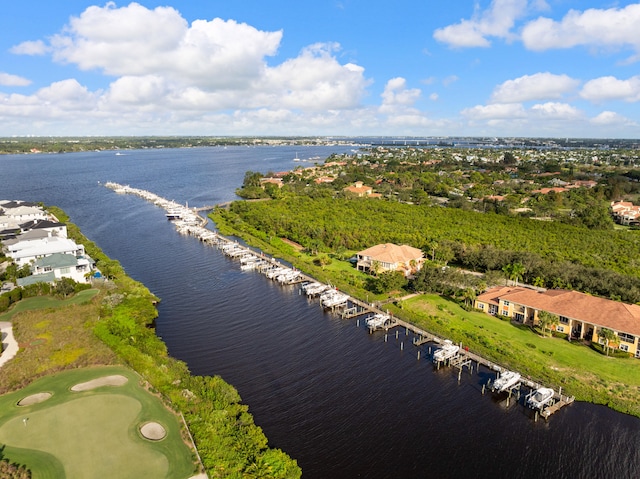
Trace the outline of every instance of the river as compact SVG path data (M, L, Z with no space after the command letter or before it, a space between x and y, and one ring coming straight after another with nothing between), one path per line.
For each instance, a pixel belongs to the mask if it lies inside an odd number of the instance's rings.
M480 392L489 372L463 373L459 383L456 372L446 368L435 371L431 363L418 358L404 331L385 342L383 333L370 334L354 320L343 320L321 310L317 303L300 296L296 287L282 287L255 272L241 272L238 264L193 238L180 236L165 218L163 210L137 197L117 194L101 185L108 181L128 184L192 206L209 205L233 199L246 171L275 172L313 163L292 161L348 151L349 147L245 147L142 150L45 155L0 155L0 198L34 201L61 207L92 241L124 266L126 272L161 298L157 330L174 356L185 361L194 374L217 374L236 387L273 447L282 448L299 462L307 479L460 477L527 478L636 477L640 464L640 420L599 406L574 402L547 421L534 422L523 407Z

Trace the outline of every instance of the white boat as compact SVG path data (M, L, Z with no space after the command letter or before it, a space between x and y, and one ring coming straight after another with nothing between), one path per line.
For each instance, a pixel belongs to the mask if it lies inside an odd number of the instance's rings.
M512 371L505 371L501 373L500 377L496 379L493 383L492 387L493 391L499 393L504 391L514 386L519 382L521 377L520 373Z
M554 389L542 387L535 390L532 395L528 398L527 403L528 406L535 409L542 409L552 401L554 397Z
M321 298L321 303L324 308L330 308L338 306L347 303L348 299L349 299L349 295L340 292L336 290L331 290L327 296L324 292Z
M365 320L367 327L374 329L384 326L390 318L389 315L378 313L370 317Z
M447 360L452 358L458 353L459 349L458 345L453 344L451 340L445 340L441 348L434 352L433 359L435 362L439 362Z

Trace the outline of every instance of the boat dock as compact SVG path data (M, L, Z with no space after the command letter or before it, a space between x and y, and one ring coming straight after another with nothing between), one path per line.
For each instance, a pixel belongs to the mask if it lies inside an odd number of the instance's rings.
M200 216L197 212L212 210L215 206L192 208L160 197L150 192L111 182L104 185L120 194L134 194L165 209L167 217L174 225L179 233L196 237L201 241L217 248L228 257L238 261L242 271L257 271L266 277L283 285L300 285L299 294L304 294L311 299L319 299L319 303L324 309L334 311L344 319L356 318L358 327L362 315L370 334L380 330L385 330L384 341L388 340L389 331L395 329L395 338L399 341L399 333L403 328L406 336L413 335L411 343L417 350L417 359L421 360L421 355L426 356L432 360L436 369L443 367L451 367L458 370L458 382L465 367L472 375L474 370L479 372L481 366L496 374L496 379L490 380L482 386L482 395L500 375L509 371L505 368L472 352L461 343L457 345L398 318L377 306L353 297L328 284L319 283L313 278L294 268L249 247L206 228L207 219ZM512 396L516 396L516 403L521 399L521 387L529 388L529 392L525 397L525 406L528 398L543 386L527 378L522 378L518 373L518 380L506 388L493 393L507 394L507 407ZM573 403L576 398L562 395L561 387L545 406L535 410L535 421L540 416L546 420L563 407ZM446 347L450 348L446 355L441 351ZM400 344L400 349L404 350L403 340Z

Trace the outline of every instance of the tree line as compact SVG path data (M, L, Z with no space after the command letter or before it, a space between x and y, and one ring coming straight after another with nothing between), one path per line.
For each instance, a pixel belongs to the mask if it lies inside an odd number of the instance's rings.
M502 268L515 264L522 265L521 279L528 283L551 288L573 289L630 302L640 302L640 236L630 231L593 230L566 224L422 205L415 205L366 199L334 198L311 198L303 196L289 196L281 199L264 202L236 202L231 205L231 212L267 236L284 237L299 243L311 251L342 254L346 251L357 251L384 242L410 245L423 249L427 258L444 265L454 264L474 271L504 273Z

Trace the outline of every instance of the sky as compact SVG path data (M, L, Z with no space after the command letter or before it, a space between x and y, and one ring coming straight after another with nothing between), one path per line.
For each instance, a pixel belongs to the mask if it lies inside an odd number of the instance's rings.
M640 2L604 0L393 0L201 0L117 2L24 0L2 2L0 9L0 136L110 136L131 135L280 136L436 136L640 138Z

